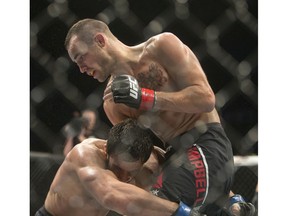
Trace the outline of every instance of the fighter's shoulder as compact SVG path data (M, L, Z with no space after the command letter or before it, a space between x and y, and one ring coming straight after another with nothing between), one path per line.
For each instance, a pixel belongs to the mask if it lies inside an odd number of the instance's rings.
M69 160L79 162L83 160L86 160L92 153L92 155L97 151L106 149L105 148L106 140L95 138L89 138L87 139L86 139L72 148L72 149L69 153L66 158Z
M104 147L102 146L105 145L107 141L102 139L96 138L88 138L84 140L79 144L84 145L88 145L95 146L100 148Z
M176 42L178 43L181 42L178 37L174 34L170 32L163 32L163 33L153 36L147 40L146 46L148 47L151 46L157 48L163 48L167 47L167 42L169 46L170 42L172 44Z
M177 36L172 33L168 32L164 32L164 33L159 34L152 37L147 41L147 51L152 55L163 58L168 58L170 61L171 53L172 53L178 52L175 54L179 55L183 55L185 49L180 49L185 47L183 43Z

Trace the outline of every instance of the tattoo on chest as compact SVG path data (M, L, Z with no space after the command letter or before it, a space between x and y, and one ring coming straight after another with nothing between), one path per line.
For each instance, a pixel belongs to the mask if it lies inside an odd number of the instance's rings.
M145 71L138 74L138 81L140 86L146 88L152 89L154 90L158 90L167 82L167 78L162 68L160 68L157 64L153 63L152 62L149 66L149 67L148 71Z

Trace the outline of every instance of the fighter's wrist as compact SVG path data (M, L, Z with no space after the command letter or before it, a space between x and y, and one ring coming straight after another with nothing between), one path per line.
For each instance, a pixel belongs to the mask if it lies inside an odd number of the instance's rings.
M150 89L142 88L141 91L141 102L139 108L140 109L145 110L149 110L153 109L153 108L155 105L156 100L156 96L155 91Z
M180 201L178 208L176 210L171 216L190 216L192 212L192 209L188 206L182 202Z
M240 195L238 194L237 194L233 195L233 196L229 198L229 204L231 207L234 203L238 203L245 202L244 198Z

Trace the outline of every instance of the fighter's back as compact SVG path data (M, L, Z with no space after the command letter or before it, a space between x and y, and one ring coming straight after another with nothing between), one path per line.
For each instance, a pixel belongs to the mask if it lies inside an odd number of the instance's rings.
M105 154L101 149L105 142L104 140L94 139L88 139L74 147L67 156L57 172L55 177L52 183L45 202L45 207L52 215L75 216L79 216L83 215L92 216L98 215L99 216L106 215L108 209L104 209L89 193L85 188L81 179L81 175L79 178L79 171L83 172L90 167L93 166L93 168L98 167L105 170Z

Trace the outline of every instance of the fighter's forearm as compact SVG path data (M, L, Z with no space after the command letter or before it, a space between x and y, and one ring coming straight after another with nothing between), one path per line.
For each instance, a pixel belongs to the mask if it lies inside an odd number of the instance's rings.
M105 204L108 204L112 210L124 215L131 216L145 216L149 215L166 216L170 216L178 209L178 204L170 201L159 198L139 188L139 190L130 190L126 194L121 193L118 197L115 193L111 198L106 197Z
M178 112L191 113L195 113L210 112L214 109L215 105L215 96L212 90L208 87L190 86L178 92L156 92L156 100L155 104L154 109L173 111Z
M152 215L163 216L169 216L173 214L176 210L178 208L178 204L169 201L164 199L159 198L144 190L140 188L130 184L119 181L111 171L107 170L97 170L87 167L79 170L78 175L87 191L89 191L91 196L104 208L114 211L122 215L133 216L133 215L142 216Z
M131 108L123 104L116 104L111 100L105 100L103 104L104 112L105 110L106 115L112 124L114 125L120 122L129 117L129 112Z

